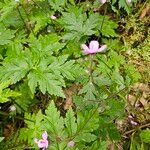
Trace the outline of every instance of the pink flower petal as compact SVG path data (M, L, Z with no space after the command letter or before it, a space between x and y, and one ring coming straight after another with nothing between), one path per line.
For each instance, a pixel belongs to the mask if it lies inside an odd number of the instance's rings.
M45 140L42 139L37 142L39 148L47 148L48 146L48 142L49 141Z
M83 48L83 53L86 54L93 54L104 51L107 47L107 45L103 45L100 49L99 46L99 45L98 41L94 41L94 40L90 42L89 47L87 45L83 44L81 46L82 50Z
M81 48L86 51L90 49L86 46L88 45L83 44L82 43Z
M100 46L102 47L98 49L98 52L102 52L106 50L107 49L107 45L102 45L104 46Z
M42 138L45 140L47 140L48 135L46 131L42 134Z
M81 47L83 50L84 54L89 54L90 52L89 48L86 46L88 45L82 44Z
M99 45L98 41L91 41L89 45L89 48L91 53L95 53L98 52L99 46Z

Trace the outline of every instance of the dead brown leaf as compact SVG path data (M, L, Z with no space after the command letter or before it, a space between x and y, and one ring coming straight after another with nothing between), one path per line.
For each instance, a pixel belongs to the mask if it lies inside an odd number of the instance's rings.
M139 18L140 19L142 19L147 15L150 10L150 2L149 5L148 3L144 9L143 9Z
M146 94L150 94L150 89L148 85L143 83L135 83L133 87L134 90L137 91L145 92Z
M134 105L136 101L136 97L134 95L130 95L130 93L127 98L129 103L131 103L129 104L133 106Z
M74 84L70 87L65 89L64 91L66 98L65 104L64 107L65 111L66 110L72 107L73 106L73 102L72 97L75 91L76 91L81 87L78 85Z

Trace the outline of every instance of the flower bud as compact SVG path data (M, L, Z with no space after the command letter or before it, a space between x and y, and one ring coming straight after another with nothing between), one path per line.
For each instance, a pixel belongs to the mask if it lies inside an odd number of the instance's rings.
M67 145L67 147L74 147L75 143L74 141L69 141Z
M50 18L53 20L57 19L56 16L52 15Z
M13 105L12 105L9 107L10 111L15 111L16 109L17 108Z

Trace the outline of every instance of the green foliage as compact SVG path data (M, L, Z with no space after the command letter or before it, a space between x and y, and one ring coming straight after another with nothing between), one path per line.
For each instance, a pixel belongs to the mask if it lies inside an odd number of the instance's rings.
M0 45L4 45L7 44L11 42L11 40L14 36L15 31L4 28L0 23Z
M95 100L96 99L95 94L96 91L94 86L92 82L89 82L81 89L79 94L85 94L84 98L87 100Z
M148 129L144 130L140 133L141 140L145 143L150 143L150 130Z
M0 84L0 103L4 103L11 100L11 98L15 98L21 95L19 92L16 92L12 90L9 88L8 89L9 84L9 80L8 82L4 82Z
M119 8L119 9L123 8L128 14L131 12L131 7L133 2L137 2L137 0L130 1L132 2L130 4L129 2L125 0L121 0L117 1L118 0L113 0L112 3L113 6L116 2L118 2ZM114 11L117 12L116 8L114 8Z
M74 115L74 113L72 109L69 109L71 110L67 110L69 111L67 112L65 121L66 129L67 132L70 137L74 135L76 133L77 129L76 119Z
M80 8L76 8L76 11L75 11L71 9L67 12L63 13L63 17L60 21L61 23L65 28L65 30L69 33L66 33L63 37L63 39L74 39L79 40L83 37L89 35L91 35L97 33L93 30L97 27L99 19L98 16L98 14L91 14L88 19L85 13L84 15L82 12L82 9ZM73 9L75 9L74 7Z
M68 12L63 13L63 17L59 22L63 25L65 29L68 33L66 33L63 37L63 39L76 39L77 41L81 39L86 37L87 36L95 34L98 34L98 29L104 36L109 37L117 37L117 33L116 35L115 30L117 28L117 24L113 21L112 21L107 17L104 18L104 16L99 16L98 13L90 13L88 18L85 12L84 14L82 8L74 7L70 7L68 11Z
M119 8L123 8L127 11L128 15L130 11L130 8L127 3L126 0L119 0Z
M117 23L109 19L109 17L105 16L99 16L99 22L101 23L98 29L99 29L103 36L110 37L117 37L118 36L115 31L115 30L117 27L118 26Z
M18 114L19 113L22 113L22 111L28 112L26 111L30 110L28 109L32 107L29 106L33 105L36 100L33 98L33 94L31 92L29 87L28 86L27 82L26 82L18 87L18 91L22 94L16 98L15 101L15 103L18 105L15 105L17 109Z
M62 11L62 8L65 4L66 0L48 0L49 4L53 7L51 8L55 10L53 11Z
M26 119L30 119L29 121L27 120L25 122L27 126L26 128L21 129L20 134L20 140L29 141L27 142L34 146L34 138L40 137L39 133L43 131L44 130L48 132L50 136L50 139L51 143L49 147L51 149L56 149L60 148L63 149L67 149L67 143L72 140L75 142L76 148L80 148L80 145L84 143L89 143L96 140L97 138L95 134L93 132L97 130L99 126L99 116L97 111L95 110L87 111L83 113L79 112L78 114L77 112L77 119L72 109L69 109L66 114L66 117L64 118L60 116L60 113L55 106L53 100L45 111L45 115L40 113L42 112L40 111L36 114L31 115L26 113L25 117ZM101 145L105 148L106 144L104 141L101 143L97 141L97 144L95 143L96 144L93 143L92 147L97 145Z
M5 81L10 80L12 84L16 83L24 78L28 78L28 84L33 94L36 92L37 85L43 94L47 92L50 94L59 96L64 97L64 95L62 89L65 85L64 77L65 78L69 80L73 80L76 75L75 73L78 68L74 61L67 61L67 55L61 56L57 58L50 55L54 52L56 52L64 46L65 45L58 42L59 38L54 34L55 35L51 34L53 35L42 37L40 37L37 41L33 39L34 40L31 44L31 51L27 48L26 51L18 52L21 53L13 57L9 57L3 62L3 66L0 68L1 72L0 76L1 80L1 81ZM47 41L51 39L52 41L50 42ZM48 56L49 58L46 57Z
M138 150L136 149L144 150L148 150L149 148L150 134L149 129L145 129L143 130L142 130L139 132L132 134L131 141L130 150Z
M24 126L19 129L19 138L10 144L15 146L16 142L20 142L18 149L38 149L37 144L33 141L37 138L39 141L44 130L48 132L49 149L54 150L67 150L71 149L78 150L106 150L110 144L120 140L121 136L115 122L124 117L126 98L126 91L128 91L131 85L138 81L141 77L135 66L131 65L124 51L125 47L122 42L122 38L117 32L120 27L120 23L118 27L119 17L132 11L132 3L128 4L125 0L114 0L101 4L99 0L91 1L59 0L2 0L0 3L0 92L0 103L1 111L5 111L5 108L12 104L17 108L16 115L14 114L13 123L20 127L20 122L24 121ZM149 140L149 129L142 131L131 139L131 150L138 149L147 148ZM81 44L85 44L90 45L91 40L97 40L100 47L105 44L108 46L107 50L102 52L91 55L83 55L81 48ZM2 141L3 133L0 140L2 145L6 145L6 149L15 149L10 147ZM149 47L137 47L143 51ZM148 60L147 52L144 52L145 60ZM6 126L10 120L10 115L6 120ZM64 110L67 104L69 109ZM53 14L57 19L51 18ZM137 0L132 0L134 5ZM74 145L69 146L70 142ZM148 40L145 44L148 45ZM1 131L4 130L2 126ZM114 10L117 14L113 13Z
M40 135L43 128L42 129L43 125L42 123L43 117L43 116L41 112L40 110L37 114L32 114L34 115L28 114L26 112L25 117L28 120L25 120L26 125L27 123L27 128L23 128L20 130L20 134L19 136L20 140L25 141L27 141L29 144L34 145L34 139L39 137L39 139L41 135Z
M18 58L12 58L9 60L3 63L3 67L0 68L1 72L0 76L1 80L1 81L5 81L10 80L11 82L11 84L13 84L17 82L23 78L27 73L29 70L29 66L25 58L24 52L22 55L18 56L16 57Z
M17 3L15 1L11 0L12 1L8 0L3 1L5 2L1 2L2 9L0 11L1 16L0 21L0 22L6 18L6 17L10 15L13 10L13 8L14 10L17 5Z

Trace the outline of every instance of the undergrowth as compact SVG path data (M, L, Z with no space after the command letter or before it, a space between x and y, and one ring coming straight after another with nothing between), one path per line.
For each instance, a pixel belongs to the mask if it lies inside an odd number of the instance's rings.
M149 118L149 89L148 85L149 79L149 45L150 40L149 35L149 20L145 13L143 21L138 19L140 11L137 9L140 5L143 9L148 2L135 0L131 1L121 0L104 1L100 0L89 1L79 0L0 0L0 107L0 130L0 148L4 150L40 149L61 150L100 150L113 149L148 150L150 141Z

